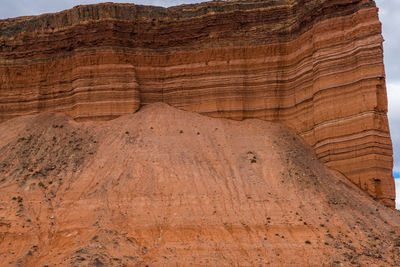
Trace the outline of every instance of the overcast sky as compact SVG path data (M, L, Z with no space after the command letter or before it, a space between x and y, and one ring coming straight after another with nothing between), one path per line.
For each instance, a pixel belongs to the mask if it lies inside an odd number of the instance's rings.
M395 177L400 177L400 166L399 162L400 158L400 66L399 62L400 58L400 0L376 0L377 4L380 9L380 18L383 24L383 34L385 39L384 48L385 63L387 78L387 84L389 103L389 118L394 149L394 163L395 161L394 171ZM21 16L32 15L36 15L44 13L57 12L81 4L90 4L108 1L88 0L65 0L61 1L55 0L0 0L0 19ZM145 4L150 5L169 6L187 3L193 3L204 2L199 0L174 0L170 1L166 0L122 0L113 2L126 3ZM400 194L398 194L399 198L399 208L400 206Z
M400 177L400 163L399 165L400 157L400 66L399 62L400 58L400 18L399 14L400 10L400 1L396 0L377 0L378 7L380 8L380 16L383 26L383 35L385 39L384 46L384 53L387 82L389 106L389 116L391 131L391 136L394 144L395 160L395 176Z

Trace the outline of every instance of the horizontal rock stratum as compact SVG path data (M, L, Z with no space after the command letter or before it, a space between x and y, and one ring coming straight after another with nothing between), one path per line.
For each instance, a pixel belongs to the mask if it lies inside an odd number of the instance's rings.
M337 172L330 170L319 161L311 148L289 128L281 124L258 120L235 121L209 117L173 108L162 103L146 105L139 112L105 122L76 122L62 114L41 114L16 118L0 124L0 237L0 266L147 266L391 266L400 266L400 213L377 202Z
M251 118L281 122L294 129L315 151L319 159L328 166L339 171L370 195L390 206L394 206L394 183L392 175L392 148L387 117L387 104L381 30L377 8L373 0L250 0L246 1L219 1L167 8L111 3L76 7L66 11L34 17L24 17L0 21L0 120L5 121L18 116L48 111L63 112L79 121L109 119L135 112L142 106L156 102L164 102L178 108L211 116L241 120Z

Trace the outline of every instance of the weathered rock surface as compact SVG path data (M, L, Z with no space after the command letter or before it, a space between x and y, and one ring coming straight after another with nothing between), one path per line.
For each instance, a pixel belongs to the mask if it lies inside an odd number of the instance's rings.
M0 120L5 121L14 117L46 111L61 111L78 120L97 119L108 119L137 111L140 106L161 101L181 109L193 111L211 116L235 119L257 118L269 121L280 121L291 127L313 147L319 159L328 166L338 170L369 194L390 206L394 206L394 183L392 175L392 149L386 113L387 105L382 49L381 26L374 0L250 0L242 1L215 2L166 8L118 4L105 4L77 7L60 13L4 20L0 21Z
M7 266L190 266L322 266L400 266L400 214L375 201L338 173L328 170L316 157L312 149L292 131L280 124L258 120L235 121L211 118L175 109L164 104L151 104L137 113L106 122L76 122L61 114L43 114L16 118L0 124L0 237L0 266Z

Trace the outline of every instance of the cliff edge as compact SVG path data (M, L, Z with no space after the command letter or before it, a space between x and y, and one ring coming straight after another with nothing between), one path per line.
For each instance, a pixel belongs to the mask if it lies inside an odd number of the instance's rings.
M373 0L250 0L246 1L220 1L166 8L110 3L77 7L63 12L32 17L24 17L0 21L0 122L19 116L49 111L63 112L78 121L112 119L124 114L134 113L142 106L157 102L164 102L178 108L211 116L240 120L252 118L281 122L292 128L314 149L318 158L328 166L339 171L370 195L394 208L395 189L392 174L392 148L387 117L387 106L381 30L377 8Z

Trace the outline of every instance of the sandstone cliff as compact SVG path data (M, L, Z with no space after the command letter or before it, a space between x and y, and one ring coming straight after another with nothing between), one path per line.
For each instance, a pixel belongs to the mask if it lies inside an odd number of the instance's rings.
M47 111L61 111L78 120L108 119L135 112L141 106L160 101L182 109L212 116L240 120L250 118L282 122L294 129L313 147L319 159L328 166L338 170L373 197L394 207L394 183L392 175L392 149L386 113L387 105L382 49L381 27L374 0L250 0L246 1L215 2L166 8L118 4L105 4L77 7L60 13L4 20L0 22L0 120L5 121L17 116Z
M333 173L320 163L311 149L292 131L281 124L257 120L236 121L211 118L175 109L163 104L152 104L144 107L137 113L106 122L76 122L62 114L42 114L16 118L0 124L0 266L266 266L400 266L400 214L372 199L338 173Z

